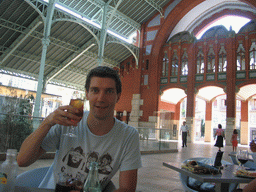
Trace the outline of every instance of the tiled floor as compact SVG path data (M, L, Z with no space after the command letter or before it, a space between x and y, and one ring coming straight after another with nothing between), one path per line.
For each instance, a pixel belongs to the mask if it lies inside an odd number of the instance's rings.
M179 178L179 174L176 172L165 167L161 164L165 161L172 162L180 162L188 158L195 157L211 157L215 156L218 149L211 144L207 143L200 143L188 144L188 147L182 148L180 143L178 143L178 152L174 153L154 154L142 155L142 159L143 167L139 170L137 190L139 192L152 192L150 191L159 192L179 192L183 191ZM48 166L52 163L52 160L39 160L32 165L26 168L20 168L20 172L27 171L25 170L33 169L37 167ZM225 146L223 150L224 152L223 156L223 160L231 162L230 158L228 155L232 150L232 146ZM117 173L113 180L114 184L118 187L118 175ZM241 148L249 149L248 146L238 146L239 150Z

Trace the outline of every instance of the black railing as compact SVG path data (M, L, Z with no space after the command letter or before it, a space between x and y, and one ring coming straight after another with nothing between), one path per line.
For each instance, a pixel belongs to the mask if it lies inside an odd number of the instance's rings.
M34 122L39 122L36 124L40 124L43 119L44 118L34 117L26 115L10 114L0 113L0 152L6 152L7 149L11 148L19 150L21 145L25 138L33 132L35 124Z

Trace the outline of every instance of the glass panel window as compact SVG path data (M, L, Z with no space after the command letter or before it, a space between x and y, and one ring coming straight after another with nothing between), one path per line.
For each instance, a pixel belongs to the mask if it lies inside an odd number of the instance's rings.
M177 51L174 51L174 54L172 60L171 72L171 76L177 76L178 74L178 67L179 59L178 61Z
M245 70L245 49L243 47L242 43L240 43L237 50L237 71L240 71Z
M165 52L163 60L162 71L162 76L168 76L168 70L169 60L167 54L167 52Z
M188 57L186 51L185 51L182 57L181 73L181 75L187 75L188 73Z
M219 72L225 72L226 71L227 63L226 55L220 55L219 58Z
M209 73L215 72L215 56L213 55L212 55L208 56L207 73Z
M227 60L226 51L224 47L224 44L222 44L221 47L219 54L219 72L225 72L227 67Z
M209 50L207 60L207 73L211 73L215 72L215 54L213 49L213 45L208 46L210 47Z
M250 50L250 70L255 70L256 68L256 50L252 50L251 52Z
M204 56L202 50L200 49L198 54L197 57L197 74L201 74L204 73Z

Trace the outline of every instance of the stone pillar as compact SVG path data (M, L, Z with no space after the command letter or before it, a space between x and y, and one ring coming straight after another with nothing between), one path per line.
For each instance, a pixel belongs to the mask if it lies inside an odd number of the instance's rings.
M194 143L196 135L195 128L194 130L195 124L195 118L193 117L186 117L186 123L189 129L189 136L187 138L187 142L189 143L193 142L191 143Z
M196 61L195 54L196 56L195 50L196 50L193 45L191 45L188 50L188 59L192 62L188 62L188 69L189 67L187 78L187 92L186 90L187 96L187 102L186 124L187 124L189 128L189 133L190 131L188 138L188 143L192 142L193 143L194 143L196 134L195 129L195 98L198 91L195 86L195 73L196 73L195 69L196 69L194 65L195 65Z
M227 117L226 120L226 131L225 129L226 144L228 146L232 146L232 143L230 142L233 132L233 131L235 127L235 118L229 117Z
M227 55L227 68L226 72L227 78L226 83L226 87L225 91L227 96L226 102L227 106L226 117L226 145L228 146L232 146L232 143L230 142L232 135L233 131L236 127L235 123L236 115L236 95L237 91L235 82L236 80L236 65L235 42L233 37L230 41L226 43Z
M249 144L248 137L249 133L248 120L248 100L244 101L242 101L241 104L241 121L240 138L240 143L244 145L248 145Z
M212 123L212 101L208 101L210 102L206 102L205 120L205 130L204 141L207 142L211 142L213 137L213 130L211 125Z
M140 110L140 105L143 105L143 101L144 100L140 99L140 94L133 94L133 98L131 104L132 102L132 108L130 116L130 120L128 124L131 126L135 127L139 127L139 119L141 115L142 117L142 110Z

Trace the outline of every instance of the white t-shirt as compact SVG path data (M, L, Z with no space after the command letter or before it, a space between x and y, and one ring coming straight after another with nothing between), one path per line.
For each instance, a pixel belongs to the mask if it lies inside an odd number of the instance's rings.
M182 125L180 129L182 132L188 132L188 126L186 125Z
M139 136L136 129L116 119L113 127L110 132L102 136L93 135L87 125L87 117L90 112L85 112L83 118L75 129L75 134L79 137L68 137L63 135L68 131L68 127L57 125L53 126L43 141L41 147L47 151L57 149L54 161L48 172L39 187L44 188L55 188L55 182L58 175L57 173L63 173L72 177L74 177L86 179L88 173L89 163L96 160L99 164L99 178L103 189L119 169L122 171L137 169L141 167L141 159L139 143Z

